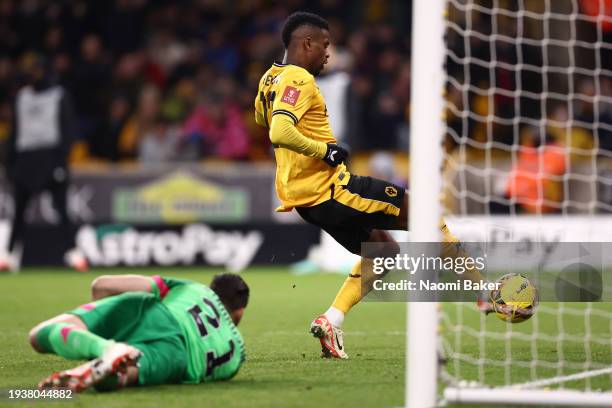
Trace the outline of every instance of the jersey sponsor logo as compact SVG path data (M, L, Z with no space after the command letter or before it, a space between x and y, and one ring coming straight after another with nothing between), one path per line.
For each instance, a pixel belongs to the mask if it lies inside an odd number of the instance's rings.
M300 95L301 91L291 86L287 86L284 91L281 101L291 105L295 106Z
M385 193L390 197L396 197L398 193L397 189L395 187L391 186L387 186L385 189Z

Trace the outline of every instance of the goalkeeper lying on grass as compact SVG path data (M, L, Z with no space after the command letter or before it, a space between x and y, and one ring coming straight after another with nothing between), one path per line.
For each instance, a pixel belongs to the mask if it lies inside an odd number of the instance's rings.
M40 382L39 388L66 388L79 392L93 386L99 390L110 390L133 385L148 385L170 383L196 383L230 379L237 373L245 357L244 342L236 327L242 316L249 297L249 288L239 275L221 274L215 276L209 287L192 281L134 275L101 276L93 281L92 288L93 302L39 324L30 333L30 344L40 353L53 353L68 359L86 359L90 361L72 369L57 372Z

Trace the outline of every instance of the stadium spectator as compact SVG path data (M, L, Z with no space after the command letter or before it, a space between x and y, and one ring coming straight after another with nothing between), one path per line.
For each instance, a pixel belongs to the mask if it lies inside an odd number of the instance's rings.
M612 83L609 78L604 76L599 80L600 96L598 99L595 85L592 80L583 80L578 83L577 88L578 97L576 98L574 107L575 117L583 131L589 131L592 137L597 139L601 154L604 155L612 151ZM587 138L583 137L588 142L590 138Z
M109 105L107 118L104 120L102 125L98 127L91 142L91 147L90 152L93 157L101 159L105 158L115 162L121 158L118 148L120 135L130 116L131 107L128 98L122 95L119 95L112 99Z
M238 52L236 48L226 41L226 35L218 30L212 30L206 42L206 46L203 53L203 58L202 62L213 67L219 71L234 75L238 71L240 61Z
M609 78L602 78L601 83L601 90L602 97L599 101L599 134L598 132L599 140L599 147L602 155L605 155L609 157L612 155L612 80Z
M104 112L105 103L104 94L109 77L110 68L106 58L101 40L99 36L95 34L88 34L82 39L81 46L80 57L75 63L70 74L70 87L74 95L75 105L77 113L77 131L79 136L87 141L92 138L96 127L100 125L100 113Z
M113 68L112 77L107 85L110 89L107 91L112 95L125 95L130 103L134 106L139 97L141 91L149 85L157 83L152 79L148 81L147 70L147 58L144 52L139 51L124 54L117 60Z
M522 137L522 141L516 164L510 173L506 188L506 197L512 204L505 208L512 213L514 204L519 206L514 211L539 214L546 213L559 213L562 207L563 193L562 175L566 172L566 150L555 141L551 135L545 134L541 138L537 129L525 128Z
M19 256L15 254L17 243L21 243L24 237L25 221L25 211L30 200L39 193L46 190L50 191L54 206L59 216L59 224L66 246L73 248L66 252L66 263L80 271L87 271L87 261L83 254L75 248L74 235L67 211L67 191L69 180L69 170L67 164L67 158L73 135L74 117L72 104L68 92L61 86L53 83L53 77L46 60L38 58L31 61L27 68L28 84L18 92L14 106L14 117L12 130L8 140L7 175L12 185L15 204L15 208L7 252L0 253L0 270L19 268Z
M316 81L326 101L330 125L337 140L342 141L346 140L347 130L347 113L346 109L347 103L348 87L350 83L350 76L346 71L347 68L346 63L338 54L335 47L330 47L329 52L330 56L327 64Z
M138 157L140 162L154 165L160 163L169 162L175 159L177 155L177 147L179 139L179 127L175 124L170 123L165 117L159 116L154 122L152 126L142 136L139 145L139 155Z
M138 107L135 113L129 118L119 134L118 147L119 155L123 158L133 158L137 156L140 142L144 135L151 131L159 114L160 98L160 94L159 89L152 85L148 85L142 89L139 98Z
M587 130L584 123L576 122L577 118L570 118L568 109L565 103L560 103L553 106L550 110L551 112L546 131L558 145L564 147L569 154L571 159L575 161L586 160L592 159L595 155L593 135L590 129ZM587 126L591 128L592 119Z
M199 157L210 157L228 159L244 159L248 156L249 139L241 113L236 103L220 93L211 92L203 96L202 100L187 119L183 129L185 142L199 153Z

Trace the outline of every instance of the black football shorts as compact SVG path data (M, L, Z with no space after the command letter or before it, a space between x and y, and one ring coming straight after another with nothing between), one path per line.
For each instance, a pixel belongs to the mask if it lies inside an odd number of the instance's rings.
M297 211L304 220L320 227L328 233L350 252L357 254L361 253L361 243L367 241L373 229L392 230L400 229L398 218L405 194L405 189L391 183L376 178L352 175L345 173L348 179L330 186L330 199L312 207L296 207Z

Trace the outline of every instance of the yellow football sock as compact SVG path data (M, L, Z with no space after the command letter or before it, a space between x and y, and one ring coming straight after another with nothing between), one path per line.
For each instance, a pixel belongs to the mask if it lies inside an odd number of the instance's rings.
M349 275L338 292L332 304L332 306L345 314L367 294L370 285L362 285L362 282L368 282L379 276L372 273L372 263L370 259L362 258L353 267ZM440 224L440 228L443 234L442 257L465 257L469 256L459 244L461 242L449 231L443 219ZM486 280L476 268L470 268L459 277L476 282L477 281Z
M349 275L338 292L331 306L346 314L352 307L360 301L362 297L361 278L361 259L353 267Z

